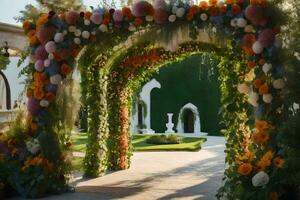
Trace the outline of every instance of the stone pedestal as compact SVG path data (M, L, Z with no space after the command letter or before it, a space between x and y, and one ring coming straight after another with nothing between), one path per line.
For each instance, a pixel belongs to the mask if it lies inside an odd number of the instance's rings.
M172 119L173 113L167 113L168 119L168 123L166 123L167 131L166 129L165 133L175 133L174 129L173 131L174 123L173 124Z

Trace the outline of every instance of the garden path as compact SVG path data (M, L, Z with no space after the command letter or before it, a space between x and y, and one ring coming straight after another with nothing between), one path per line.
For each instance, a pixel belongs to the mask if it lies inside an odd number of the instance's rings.
M88 180L80 179L76 181L76 192L44 198L46 200L107 200L115 199L136 200L157 200L182 199L187 200L191 199L210 200L214 200L217 189L222 185L221 181L225 166L224 162L225 156L224 151L225 145L225 141L223 137L207 137L207 141L203 146L202 150L198 152L136 152L132 158L132 164L130 169L116 172L109 173L102 177Z

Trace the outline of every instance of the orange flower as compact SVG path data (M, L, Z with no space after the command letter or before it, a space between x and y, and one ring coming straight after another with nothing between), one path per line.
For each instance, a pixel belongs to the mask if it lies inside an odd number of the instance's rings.
M265 63L265 61L262 57L259 61L259 65L264 65Z
M210 8L209 12L211 16L217 16L219 13L219 9L216 7L214 6Z
M271 127L266 121L258 120L257 120L255 124L256 129L258 129L260 131L265 131L270 129Z
M270 195L270 199L273 200L279 200L279 194L276 192L271 192Z
M261 95L269 93L269 88L267 84L263 84L259 89L259 94Z
M142 25L143 21L141 18L135 18L134 23L135 26L138 27Z
M66 75L70 73L71 71L71 67L70 66L66 64L62 64L60 70L60 71L62 75Z
M198 14L200 12L200 8L196 5L192 5L190 8L189 12L191 12L193 14Z
M110 20L110 18L104 18L102 22L102 24L107 25L109 24Z
M243 164L239 167L238 172L242 175L249 175L251 172L253 168L251 164L249 163L245 163Z
M44 91L41 89L36 89L34 92L34 97L39 100L41 100L45 95Z
M223 4L220 4L218 7L220 12L223 13L227 12L227 6Z
M276 157L273 161L274 165L279 168L282 168L285 162L284 159L280 158L281 157Z
M241 9L239 5L235 4L234 4L231 9L232 14L235 15L239 14L241 11Z
M124 7L123 6L122 11L123 16L128 17L126 18L131 19L133 16L130 8L128 7Z
M205 11L206 10L208 9L208 5L207 1L201 1L199 5L200 9Z
M51 92L48 92L45 97L47 101L48 100L49 102L53 102L55 99L55 94Z
M30 38L36 36L36 31L34 30L32 30L27 33L27 37Z
M209 0L209 5L214 6L216 6L218 2L218 0Z
M266 7L268 4L268 0L261 0L260 4L262 7Z
M250 4L254 6L258 6L260 4L260 0L250 0Z
M229 5L233 4L235 2L232 0L225 0L225 3Z
M256 132L252 134L252 138L253 142L255 142L257 144L261 143L259 135L259 132Z
M248 55L253 55L254 53L252 49L253 48L243 47L244 52Z
M250 69L254 68L256 65L257 64L253 61L248 61L247 63L247 67Z
M24 30L28 30L29 29L31 24L30 21L26 20L23 22L23 28Z
M188 12L186 16L187 21L192 21L193 19L193 13L189 12Z
M90 19L91 15L92 17L92 12L87 11L87 12L84 13L84 17L87 19Z
M32 97L33 96L33 92L32 89L27 89L26 96L28 97Z
M253 84L256 89L260 88L263 84L262 80L261 79L257 79L253 81Z
M265 143L269 141L270 137L269 138L269 133L267 132L259 132L260 141L263 143Z
M36 26L39 27L40 27L44 25L48 22L48 14L43 13L38 19L36 23Z
M245 1L243 0L236 0L235 2L238 4L241 4Z
M75 56L76 58L79 53L80 52L78 48L73 48L71 54L71 56L75 58ZM96 40L96 36L92 35L90 38L91 41L95 41ZM95 39L92 39L93 38Z
M29 38L29 41L31 45L35 45L39 43L39 41L36 35L34 36Z
M53 54L54 56L54 60L58 62L62 61L62 58L58 52L54 52Z

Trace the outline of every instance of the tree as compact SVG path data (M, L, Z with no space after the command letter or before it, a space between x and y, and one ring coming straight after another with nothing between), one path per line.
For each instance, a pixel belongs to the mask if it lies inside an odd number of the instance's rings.
M31 19L36 20L41 12L45 12L54 11L58 13L67 11L72 10L76 10L81 11L86 9L84 5L83 4L82 0L36 0L38 4L36 7L30 4L29 4L25 6L25 10L19 12L22 14L22 15L15 18L17 21L22 22L26 20L27 19Z

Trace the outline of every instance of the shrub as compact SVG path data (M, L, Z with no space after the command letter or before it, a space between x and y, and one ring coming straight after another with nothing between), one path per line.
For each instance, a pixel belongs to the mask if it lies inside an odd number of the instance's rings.
M178 135L173 134L167 135L161 134L163 135L154 135L150 137L146 140L147 143L152 144L178 144L182 143L182 138L177 136Z

